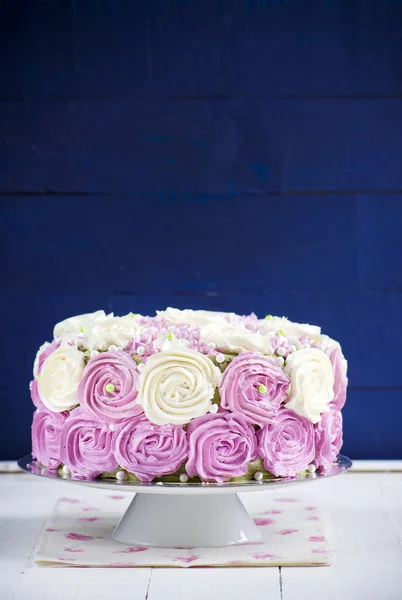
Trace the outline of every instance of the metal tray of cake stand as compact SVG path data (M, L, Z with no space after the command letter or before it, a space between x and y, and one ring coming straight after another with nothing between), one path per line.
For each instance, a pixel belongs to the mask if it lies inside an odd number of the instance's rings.
M352 464L350 458L340 455L329 470L300 474L294 477L279 478L260 481L232 482L222 484L214 483L168 483L78 479L41 467L29 454L18 461L19 467L26 472L38 476L110 491L122 491L135 494L131 503L115 529L113 537L122 543L158 547L219 547L254 541L260 538L260 532L247 512L237 494L247 492L266 491L271 489L309 481L314 481L340 474L351 468Z

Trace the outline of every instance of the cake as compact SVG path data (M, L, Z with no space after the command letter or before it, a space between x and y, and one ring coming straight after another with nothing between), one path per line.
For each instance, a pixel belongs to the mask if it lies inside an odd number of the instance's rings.
M242 316L232 313L168 308L151 317L132 313L119 317L99 311L66 319L55 326L53 340L40 346L34 364L34 377L30 384L31 397L35 407L32 426L32 453L37 465L74 478L189 483L218 483L288 477L331 468L342 446L342 409L346 400L347 364L339 344L315 326L293 322L284 317L267 316L260 320L253 314Z

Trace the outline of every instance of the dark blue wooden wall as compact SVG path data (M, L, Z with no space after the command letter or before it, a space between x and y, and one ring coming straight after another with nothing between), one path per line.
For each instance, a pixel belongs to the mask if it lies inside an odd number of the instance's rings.
M356 458L402 458L402 2L398 0L58 0L3 0L0 4L0 165L2 273L0 290L2 322L0 458L18 457L29 450L31 409L28 391L32 360L39 344L50 337L53 324L69 315L99 309L150 313L167 305L247 312L284 314L293 319L321 324L326 332L341 341L350 364L350 390L345 415L345 452Z

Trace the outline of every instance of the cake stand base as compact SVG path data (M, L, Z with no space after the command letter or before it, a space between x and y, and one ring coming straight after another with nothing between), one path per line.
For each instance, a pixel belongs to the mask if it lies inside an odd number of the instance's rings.
M221 484L141 482L137 481L122 481L97 479L91 480L75 479L68 475L44 468L29 455L18 460L19 466L26 472L41 477L113 492L124 492L136 494L114 532L114 539L131 545L175 548L222 547L254 541L260 539L260 533L236 493L264 491L304 482L318 480L346 472L353 464L347 457L340 455L329 470L310 473L303 473L293 477Z
M137 493L116 528L113 535L114 539L127 544L144 546L185 548L204 547L217 547L226 546L258 540L261 536L260 532L247 512L236 493L220 495L187 495L177 494L161 495Z

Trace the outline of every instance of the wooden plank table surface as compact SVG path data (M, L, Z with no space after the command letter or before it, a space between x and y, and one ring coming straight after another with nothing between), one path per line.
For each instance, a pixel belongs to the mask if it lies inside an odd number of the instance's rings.
M46 518L54 508L57 499L65 493L65 484L44 480L20 473L4 473L0 475L0 600L100 600L112 598L119 600L185 600L217 599L244 600L255 597L272 600L312 600L321 596L328 600L362 599L367 600L400 600L402 596L402 461L356 461L354 471L343 476L320 481L310 486L293 487L292 494L316 494L317 502L328 511L328 536L332 563L330 567L260 568L116 569L37 567L32 561L34 546ZM256 494L245 494L242 499L248 509L258 508L269 491ZM100 492L79 486L74 489L87 498Z

